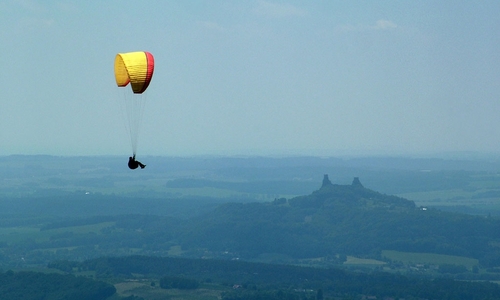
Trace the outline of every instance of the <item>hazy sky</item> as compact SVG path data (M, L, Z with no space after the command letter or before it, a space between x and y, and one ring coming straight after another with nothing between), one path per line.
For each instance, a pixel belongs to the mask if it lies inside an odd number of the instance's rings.
M139 145L139 155L256 154L312 154L331 155L352 153L373 154L419 154L458 151L500 152L500 1L443 0L439 1L279 1L275 0L221 1L145 1L109 0L105 1L3 0L0 4L0 82L2 107L0 111L0 155L19 154L84 155L129 155L131 147L119 101L124 95L114 82L113 65L116 53L145 50L155 55L155 72L148 93Z

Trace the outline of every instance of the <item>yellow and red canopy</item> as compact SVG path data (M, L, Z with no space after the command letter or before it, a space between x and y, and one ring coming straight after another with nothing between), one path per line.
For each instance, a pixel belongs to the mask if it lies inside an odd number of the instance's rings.
M147 88L152 78L154 67L154 59L152 53L142 51L138 52L120 53L116 55L114 67L115 77L118 87L126 87L129 82L134 93L139 94L143 93Z

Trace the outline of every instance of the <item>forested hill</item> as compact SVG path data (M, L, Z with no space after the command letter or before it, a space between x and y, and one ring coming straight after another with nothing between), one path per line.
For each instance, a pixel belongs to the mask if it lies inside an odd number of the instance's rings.
M323 183L320 189L307 196L300 196L289 200L289 204L296 207L307 208L313 207L326 209L333 208L339 208L344 206L359 209L375 209L379 208L390 210L407 211L415 208L415 202L394 196L385 195L363 187L358 177L355 177L351 185L342 185L332 184L327 175L324 175Z
M382 250L395 250L413 252L425 252L465 256L478 258L483 265L500 265L500 248L494 246L500 242L500 223L498 219L480 217L444 212L437 210L416 207L413 202L399 197L384 195L364 187L356 177L351 185L334 185L325 176L321 188L310 195L297 197L290 199L277 199L271 203L233 203L221 205L213 212L191 220L185 225L179 236L183 248L203 248L215 251L225 251L232 252L243 258L254 258L267 253L277 253L294 258L319 257L340 254L377 257Z

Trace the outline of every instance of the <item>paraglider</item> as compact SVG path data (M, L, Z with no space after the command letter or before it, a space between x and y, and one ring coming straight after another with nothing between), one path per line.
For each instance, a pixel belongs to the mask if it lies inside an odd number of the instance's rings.
M128 167L131 169L136 169L140 166L141 169L145 168L146 165L143 164L135 159L135 154L133 157L129 157Z
M138 137L144 109L145 99L143 95L151 81L154 70L154 58L152 54L144 51L139 52L119 53L115 56L114 69L115 79L118 87L125 87L130 83L132 94L129 90L124 92L124 100L126 108L126 112L128 121L128 129L130 134L133 156L129 158L128 166L131 170L140 167L144 169L145 165L135 160L137 152Z

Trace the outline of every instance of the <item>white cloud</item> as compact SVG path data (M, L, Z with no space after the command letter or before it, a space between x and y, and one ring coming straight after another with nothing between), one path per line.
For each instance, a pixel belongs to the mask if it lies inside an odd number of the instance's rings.
M79 12L79 8L75 3L61 2L62 3L57 3L57 7L61 12L68 13L77 13Z
M36 28L40 29L51 27L56 22L52 19L46 19L36 18L33 18L29 19L24 19L22 23L23 23L24 27L32 29L36 29Z
M351 25L350 24L337 26L336 29L337 32L363 32L377 30L389 30L394 29L398 27L394 22L387 20L379 19L381 20L376 21L374 25L367 25L363 24Z
M202 22L198 22L198 24L205 28L210 30L222 32L226 31L226 29L222 26L215 22L205 21L200 21Z
M278 3L272 3L267 1L259 0L257 7L253 10L257 14L275 18L289 17L300 16L306 16L308 13L304 10L290 4L282 3L284 4Z
M398 26L394 23L390 21L386 20L378 20L375 26L373 26L373 29L380 30L392 29L397 27Z
M38 13L43 12L46 10L42 5L37 2L30 0L15 0L16 3L25 10L32 12Z
M49 17L50 9L46 7L42 4L36 1L30 0L14 0L11 2L15 4L13 7L15 12L13 15L17 17L17 20L11 24L12 31L19 33L19 31L44 29L52 27L56 23L54 18Z

